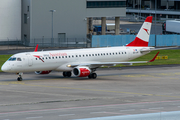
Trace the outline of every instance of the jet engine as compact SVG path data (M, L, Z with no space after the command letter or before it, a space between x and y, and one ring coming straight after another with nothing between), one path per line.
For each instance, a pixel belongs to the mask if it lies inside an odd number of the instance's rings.
M52 71L50 70L48 71L35 71L35 74L48 74Z
M73 74L78 77L85 77L89 76L91 72L90 68L86 67L75 67L73 70Z

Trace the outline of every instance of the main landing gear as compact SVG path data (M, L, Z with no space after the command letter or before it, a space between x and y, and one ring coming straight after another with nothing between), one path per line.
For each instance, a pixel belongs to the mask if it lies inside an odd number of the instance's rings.
M18 75L17 81L22 81L23 80L22 77L23 73L17 73Z
M63 72L63 76L66 77L71 77L72 73L70 72Z
M97 75L96 73L92 73L87 77L90 79L96 79Z

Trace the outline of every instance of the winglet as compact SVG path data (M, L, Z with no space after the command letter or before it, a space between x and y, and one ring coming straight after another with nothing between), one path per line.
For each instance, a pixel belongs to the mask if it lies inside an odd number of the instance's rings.
M35 49L34 52L37 52L38 48L38 44L37 44Z
M148 61L149 62L153 62L156 58L158 56L159 52L158 52L152 60Z

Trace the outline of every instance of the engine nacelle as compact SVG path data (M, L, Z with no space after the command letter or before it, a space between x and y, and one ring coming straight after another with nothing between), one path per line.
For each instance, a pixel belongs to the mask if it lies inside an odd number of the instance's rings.
M73 70L73 74L78 77L88 77L86 76L90 75L91 72L90 68L86 67L75 67Z
M52 71L50 70L48 71L35 71L35 74L48 74Z

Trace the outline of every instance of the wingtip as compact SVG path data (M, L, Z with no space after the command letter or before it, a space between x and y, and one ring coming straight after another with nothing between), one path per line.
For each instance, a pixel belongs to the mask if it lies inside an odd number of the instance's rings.
M38 44L37 44L35 49L34 52L37 52L38 48Z
M156 58L158 56L159 52L154 56L154 58L153 59L148 62L153 62Z

